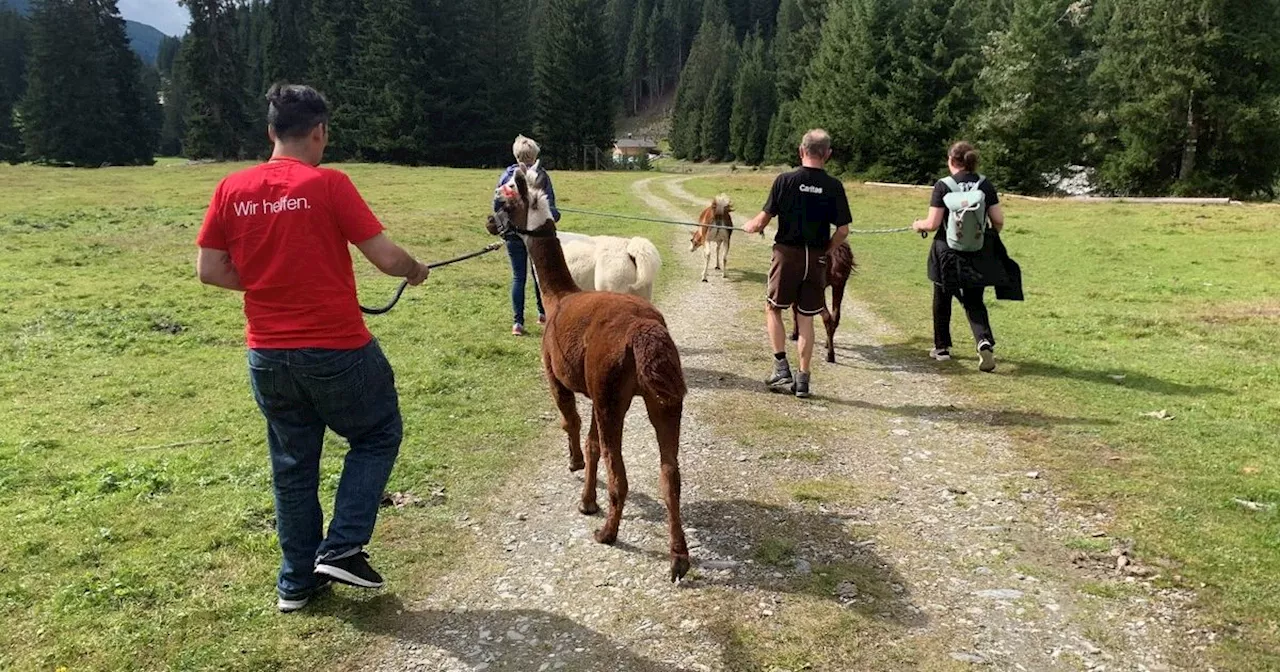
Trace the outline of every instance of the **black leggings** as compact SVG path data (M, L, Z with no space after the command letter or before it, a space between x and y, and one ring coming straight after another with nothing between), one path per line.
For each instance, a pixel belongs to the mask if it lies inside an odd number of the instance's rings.
M995 340L990 324L989 315L983 299L985 288L944 291L940 285L935 284L933 298L934 341L936 349L948 349L952 347L950 327L952 312L952 298L958 299L964 308L976 342L988 341L994 346Z

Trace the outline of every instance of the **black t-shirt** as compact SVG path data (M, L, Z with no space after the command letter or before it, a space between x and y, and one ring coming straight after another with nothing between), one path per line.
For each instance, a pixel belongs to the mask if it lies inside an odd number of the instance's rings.
M778 218L779 224L775 242L782 245L825 249L830 242L831 228L848 225L852 220L846 193L842 183L821 169L803 167L778 176L773 185L763 210L767 213Z
M932 192L930 206L946 209L944 198L951 191L944 180L939 180L935 185ZM986 206L988 210L1000 202L997 191L990 181L984 178L978 188L985 194ZM981 178L977 175L964 171L952 176L962 189L972 189L971 185ZM939 239L946 239L947 215L944 215L943 225L939 227L938 231L935 237Z

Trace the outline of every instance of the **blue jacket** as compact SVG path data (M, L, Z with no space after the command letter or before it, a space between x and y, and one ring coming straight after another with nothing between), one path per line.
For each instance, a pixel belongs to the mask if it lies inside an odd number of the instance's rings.
M558 223L561 219L561 215L556 205L556 198L549 173L545 169L541 169L542 173L545 177L545 191L554 221ZM511 180L519 164L513 164L506 169L502 174L498 182L497 187L501 187ZM493 207L495 212L501 209L501 201L495 197Z

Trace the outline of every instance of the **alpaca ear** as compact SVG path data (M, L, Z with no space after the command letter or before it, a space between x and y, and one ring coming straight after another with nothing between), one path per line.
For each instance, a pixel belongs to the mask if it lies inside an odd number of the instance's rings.
M529 197L529 188L526 175L524 170L521 168L516 170L514 177L516 187L523 201L528 205Z

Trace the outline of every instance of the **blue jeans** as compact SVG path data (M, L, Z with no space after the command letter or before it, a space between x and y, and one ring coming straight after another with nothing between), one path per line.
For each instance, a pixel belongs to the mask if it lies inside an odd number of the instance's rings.
M518 238L506 239L506 248L510 259L513 275L511 294L511 298L515 324L523 325L525 321L525 307L526 279L529 267L528 256L528 251L522 240ZM539 315L545 314L539 287L535 272L534 277L534 293Z
M359 552L371 538L383 494L402 441L402 423L392 369L375 340L357 350L298 349L288 350L250 349L248 357L251 382L256 401L267 422L269 450L272 465L278 538L283 555L277 588L281 597L294 598L309 594L318 584L313 571L317 560L343 558ZM326 427L349 441L327 537L323 533L322 511L318 495L322 446Z

